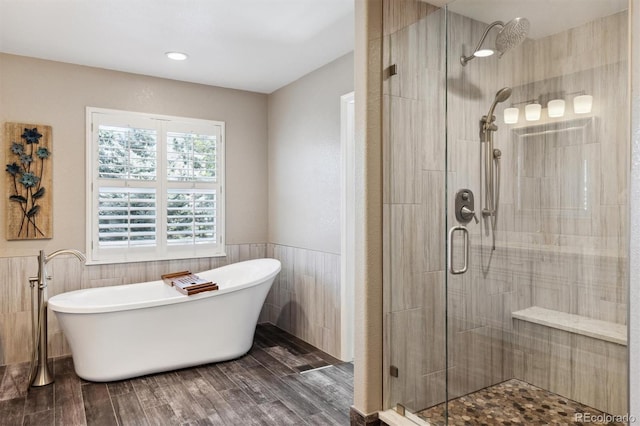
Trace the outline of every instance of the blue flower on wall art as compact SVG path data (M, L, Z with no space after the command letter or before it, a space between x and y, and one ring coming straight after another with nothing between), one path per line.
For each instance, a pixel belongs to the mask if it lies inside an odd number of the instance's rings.
M7 224L7 239L31 239L50 238L51 212L51 199L48 189L51 179L51 168L49 163L51 155L50 144L50 137L51 131L49 126L39 126L45 130L39 131L38 126L32 126L14 123L6 123L5 133L10 144L8 156L13 161L5 166L9 177L7 182L9 197Z

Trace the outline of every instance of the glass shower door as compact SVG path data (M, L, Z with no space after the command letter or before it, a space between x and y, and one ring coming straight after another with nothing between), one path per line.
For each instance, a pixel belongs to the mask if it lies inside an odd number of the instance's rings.
M383 176L384 288L384 408L395 407L417 421L419 411L437 405L440 415L444 416L446 396L446 325L445 258L443 247L445 223L446 141L444 116L446 91L445 44L445 10L423 2L385 1L384 14L383 148L384 166Z
M570 2L553 2L553 14L562 17L560 25L550 28L545 25L549 10L541 14L527 2L513 2L508 10L491 9L489 1L457 0L447 5L446 148L446 223L449 255L446 289L447 322L446 409L449 423L517 421L523 424L574 423L593 418L609 418L615 425L627 412L626 320L627 310L627 202L625 196L628 184L627 25L626 2L612 2L609 8L592 8L588 19L575 21ZM440 407L420 411L420 417L444 425ZM494 56L482 56L485 48L494 49Z
M601 419L621 424L627 411L628 205L628 20L627 1L585 2L585 14L577 21L570 1L554 0L553 11L536 9L536 2L511 0L508 10L491 7L494 2L481 0L455 0L442 9L418 0L383 0L383 236L384 408L396 408L416 422L494 424L515 419L523 424L569 423ZM472 55L486 47L496 50L493 56ZM557 26L547 26L549 13L559 17ZM526 32L524 17L531 23Z

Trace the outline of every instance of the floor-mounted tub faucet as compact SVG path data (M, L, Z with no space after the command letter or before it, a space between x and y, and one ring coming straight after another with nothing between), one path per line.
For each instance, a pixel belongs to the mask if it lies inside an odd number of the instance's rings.
M60 249L46 256L43 250L39 250L38 261L38 272L37 277L29 279L32 291L32 336L33 350L31 360L30 378L29 382L31 386L43 386L52 383L54 379L48 368L48 338L47 315L47 280L50 279L46 271L46 264L56 256L64 254L68 254L75 255L83 264L87 261L85 255L77 250L73 249ZM34 304L34 298L33 291L36 284L38 289L37 308L37 313Z

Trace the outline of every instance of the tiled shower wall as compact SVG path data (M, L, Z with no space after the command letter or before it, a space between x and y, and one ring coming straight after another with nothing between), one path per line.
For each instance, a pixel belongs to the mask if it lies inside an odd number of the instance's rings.
M385 347L385 408L400 402L411 409L422 409L444 400L444 265L444 206L445 171L444 96L448 88L448 173L449 226L454 223L452 197L458 188L470 188L476 195L476 208L479 212L482 200L478 120L486 113L498 90L506 86L514 88L510 100L498 106L495 145L503 151L501 200L496 251L490 249L491 240L483 225L470 224L472 252L470 270L466 275L449 276L447 292L449 333L449 396L455 397L519 375L536 384L589 403L608 412L619 412L625 404L611 404L611 400L625 401L624 347L610 347L590 338L568 337L551 331L531 332L524 324L514 331L513 311L534 305L618 323L626 321L626 198L628 161L626 57L627 37L626 13L619 13L552 36L526 42L501 58L475 59L462 69L457 59L462 54L469 54L487 25L453 13L449 14L449 74L444 71L444 13L420 1L386 0L385 5L384 68L396 64L397 75L384 74L384 123ZM517 135L528 132L503 124L501 114L504 106L563 91L567 99L567 111L572 111L569 93L583 91L594 96L594 109L587 121L594 123L586 139L557 142L550 138L540 145L527 144ZM614 395L608 398L594 398L596 385L589 370L597 369ZM549 340L565 342L549 355L534 357L533 346L545 347ZM589 187L578 200L589 202L575 207L576 173ZM576 369L561 361L568 356L593 361ZM574 385L550 386L550 373ZM387 374L389 366L398 366L399 378Z
M74 256L60 256L46 266L52 278L49 282L49 296L78 289L118 285L156 280L161 274L179 270L202 271L237 262L257 258L274 257L282 261L282 270L274 282L258 321L272 323L335 356L340 356L340 255L270 244L240 244L227 246L227 257L105 265L81 266ZM4 279L0 296L0 365L17 363L29 360L31 344L30 292L28 278L37 275L37 256L0 258L0 275ZM58 325L55 314L49 313L49 355L53 357L70 354L70 350Z
M464 69L454 60L449 63L448 138L451 157L449 196L460 188L470 188L475 192L478 211L482 195L478 119L488 111L496 92L504 86L514 89L510 99L496 108L495 147L502 150L502 174L496 251L491 250L491 235L482 227L470 223L472 253L470 273L449 278L450 396L462 395L514 376L610 413L624 413L626 405L626 347L514 321L510 313L533 305L624 325L627 314L627 212L628 152L629 146L627 104L627 15L624 11L539 40L529 40L500 59L471 61ZM522 111L526 100L537 99L543 104L556 97L566 98L567 112L564 118L543 120L534 123L524 122L522 115L517 125L503 124L502 109L515 103ZM452 13L449 22L449 57L456 59L460 51L472 49L486 25ZM581 93L594 95L593 113L582 116L572 114L571 97ZM601 392L600 381L607 383L607 392ZM451 213L449 224L456 223Z

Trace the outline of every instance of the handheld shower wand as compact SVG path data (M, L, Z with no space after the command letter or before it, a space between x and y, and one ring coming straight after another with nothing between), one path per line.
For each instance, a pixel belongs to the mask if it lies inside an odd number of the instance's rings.
M491 106L486 116L488 118L490 118L491 122L495 121L495 117L493 114L496 107L498 103L501 103L507 100L511 95L512 89L508 87L504 87L497 92L495 96L494 101Z
M511 95L512 89L508 87L504 87L497 92L488 112L480 121L480 137L481 143L486 143L484 154L485 164L485 206L482 210L483 217L488 217L491 225L492 237L492 250L495 250L495 236L499 204L500 182L500 159L502 154L500 150L493 147L493 134L498 128L494 122L496 118L493 114L498 103L506 101Z

